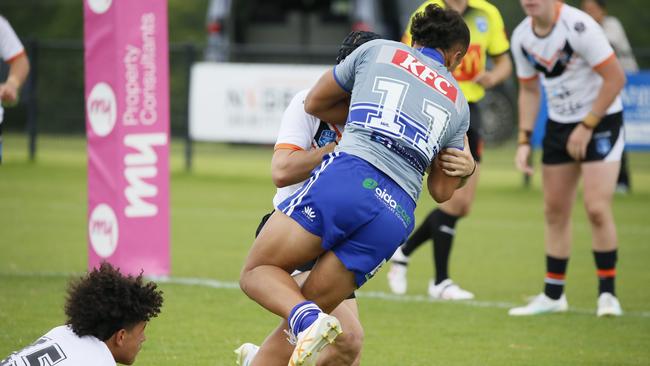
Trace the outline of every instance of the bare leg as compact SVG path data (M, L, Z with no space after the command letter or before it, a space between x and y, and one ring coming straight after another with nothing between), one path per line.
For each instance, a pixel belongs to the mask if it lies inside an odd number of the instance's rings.
M360 323L357 304L355 299L346 299L330 313L340 321L343 332L332 346L325 349L321 354L317 363L318 366L341 366L345 365L358 366L360 363L363 338L363 329Z
M584 203L588 218L591 224L592 234L592 243L594 251L611 251L617 249L618 244L615 224L612 209L612 199L615 189L620 162L606 162L600 161L582 164L584 191Z
M291 276L289 272L300 265L318 257L323 251L320 238L310 233L291 218L280 212L276 211L270 218L256 239L243 267L240 277L240 288L252 299L268 310L286 319L295 305L305 300L299 287Z
M545 242L546 254L556 258L569 258L572 238L571 229L571 213L576 194L577 183L580 175L580 166L576 163L566 163L568 164L550 165L543 165L543 184L545 211Z
M345 365L358 366L360 361L363 338L363 330L359 321L357 304L355 299L346 299L330 313L341 322L344 333L337 337L337 341L331 346L326 348L321 354L317 364L321 366L333 365L340 366ZM287 341L287 336L283 331L289 328L287 321L283 320L279 326L265 339L253 361L252 366L286 366L293 350L294 346ZM298 284L302 284L310 272L305 272L293 277Z
M287 340L287 336L284 332L285 329L290 329L287 320L283 320L279 326L270 334L269 334L260 347L251 364L251 366L286 366L288 363L294 348Z

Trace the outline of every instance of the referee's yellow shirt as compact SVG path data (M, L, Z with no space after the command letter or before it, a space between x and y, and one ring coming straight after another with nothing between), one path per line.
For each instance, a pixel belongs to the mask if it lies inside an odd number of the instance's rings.
M468 102L478 102L484 97L485 91L483 87L473 81L478 74L486 69L486 55L497 56L509 51L509 42L506 34L503 20L499 11L495 6L484 0L468 0L468 7L464 13L463 17L470 31L470 44L467 52L460 65L453 74L457 80ZM410 45L412 40L410 31L411 21L416 13L423 11L428 4L437 4L444 8L446 6L444 0L427 0L413 14L402 39L403 43Z

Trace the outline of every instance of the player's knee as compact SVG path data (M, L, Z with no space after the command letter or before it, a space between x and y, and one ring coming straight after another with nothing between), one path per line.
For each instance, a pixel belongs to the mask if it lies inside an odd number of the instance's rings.
M570 208L564 204L559 202L549 201L551 202L545 202L544 211L547 223L554 225L559 224L565 223L569 219L570 213Z
M248 290L250 285L252 271L253 269L246 266L244 266L241 271L240 273L239 284L240 288L244 293L248 294Z
M591 223L596 226L600 226L604 225L607 221L609 216L609 205L605 202L585 202L585 209L588 217Z

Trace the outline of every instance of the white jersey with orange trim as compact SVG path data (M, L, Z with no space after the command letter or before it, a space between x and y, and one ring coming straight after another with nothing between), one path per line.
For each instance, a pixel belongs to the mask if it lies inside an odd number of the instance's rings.
M550 33L543 37L536 35L533 29L533 21L531 17L525 18L517 27L513 33L511 44L518 77L523 80L529 80L541 76L541 82L545 89L547 99L549 119L562 123L572 123L582 121L590 111L603 82L602 78L595 70L599 67L614 60L616 56L601 27L587 14L576 8L559 3L555 23ZM622 110L622 103L619 96L608 109L607 114L615 113Z
M5 62L9 63L24 53L24 48L15 32L9 23L4 17L0 16L0 56ZM2 123L4 110L0 105L0 123Z
M4 61L8 63L25 52L23 46L15 32L9 23L4 17L0 16L0 56Z
M4 360L0 360L0 366L33 366L46 365L69 366L85 366L89 365L100 366L115 366L116 363L110 351L104 342L93 336L86 336L80 337L75 334L69 326L59 326L51 330L32 344L19 351L12 353L9 357Z
M324 122L314 116L307 114L304 110L304 102L309 90L302 90L296 94L284 112L275 146L275 150L280 149L305 150L322 147L334 141L339 142L345 125L336 125ZM305 181L289 186L278 188L273 200L274 207L276 207L285 199L302 186Z

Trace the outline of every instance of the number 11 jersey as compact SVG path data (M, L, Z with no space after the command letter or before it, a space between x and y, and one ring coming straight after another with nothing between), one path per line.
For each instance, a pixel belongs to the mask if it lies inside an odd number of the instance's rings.
M463 138L469 126L469 106L456 81L444 65L442 55L434 49L415 49L394 41L374 40L361 46L334 68L334 78L343 89L352 93L349 115L346 124L346 131L337 150L362 158L390 177L416 201L421 193L423 176L432 161L442 149L450 147L464 149Z

